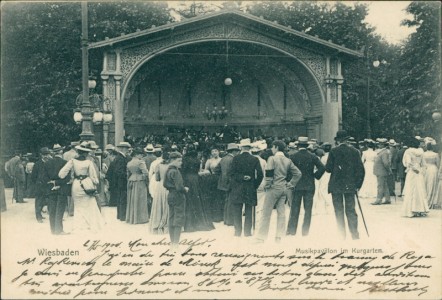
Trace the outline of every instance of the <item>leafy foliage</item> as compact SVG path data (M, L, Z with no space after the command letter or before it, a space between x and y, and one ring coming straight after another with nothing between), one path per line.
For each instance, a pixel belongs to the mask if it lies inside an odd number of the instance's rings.
M24 151L36 151L39 147L56 143L65 144L77 138L81 130L72 119L76 96L81 92L81 7L79 2L45 2L27 3L7 3L2 6L2 64L2 125L6 127L3 131L5 144L10 150L17 149ZM117 36L123 33L129 33L155 25L161 25L171 20L165 3L142 2L130 3L121 1L109 3L94 2L89 4L89 40L94 41Z
M414 17L403 21L403 25L417 28L402 47L390 45L374 33L374 29L366 23L367 5L358 3L349 6L339 2L279 2L269 1L252 3L246 6L240 1L223 2L194 2L194 6L185 4L177 10L183 17L191 17L224 8L245 10L250 13L320 38L354 49L365 49L366 58L353 61L344 66L343 107L343 125L355 137L364 139L367 128L367 77L370 84L370 120L372 135L398 138L414 134L426 135L432 133L431 109L441 108L440 87L441 78L440 19L440 2L412 2L406 10ZM72 120L72 112L75 107L75 98L81 91L81 10L79 2L6 2L2 6L2 110L3 144L9 148L8 152L20 148L24 151L34 151L42 146L57 143L64 144L79 137L80 129ZM171 20L167 4L163 2L137 2L115 1L113 2L89 2L89 40L96 41L164 24ZM387 63L375 69L370 63L377 58ZM101 62L91 58L91 69L99 69Z

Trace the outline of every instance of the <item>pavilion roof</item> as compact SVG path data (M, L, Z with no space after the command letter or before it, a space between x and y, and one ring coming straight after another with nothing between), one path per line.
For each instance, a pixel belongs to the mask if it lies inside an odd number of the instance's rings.
M343 45L336 44L331 41L327 41L322 39L277 23L237 10L222 10L220 11L182 20L182 21L170 23L163 25L127 34L112 38L107 38L102 41L90 43L88 48L92 49L123 46L129 43L137 43L141 40L145 40L146 37L155 36L171 30L176 30L180 28L185 28L189 26L197 26L212 21L218 21L223 19L234 20L251 23L255 25L260 26L264 29L273 30L277 33L281 33L285 36L291 36L296 39L299 46L306 45L312 46L316 49L322 50L328 52L333 52L355 57L363 57L363 52L347 48Z

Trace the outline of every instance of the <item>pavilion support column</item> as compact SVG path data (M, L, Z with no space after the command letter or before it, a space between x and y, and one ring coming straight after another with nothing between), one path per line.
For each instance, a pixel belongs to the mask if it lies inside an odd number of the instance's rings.
M342 130L343 126L342 125L342 85L344 81L342 74L341 60L339 58L337 61L337 73L336 83L337 93L338 113L338 118L339 130Z
M103 140L102 146L102 150L108 143L108 138L109 128L109 124L104 122L103 123L102 127L103 133L103 137L102 142ZM103 94L104 98L109 98L108 84L108 80L109 76L103 75L101 76L102 80L103 90Z
M323 103L323 123L321 135L321 140L324 142L328 142L333 145L335 136L340 127L338 115L339 107L338 102L331 102L329 103Z
M121 76L114 76L116 88L115 91L115 105L114 109L115 123L115 146L119 143L124 141L124 104L121 98Z

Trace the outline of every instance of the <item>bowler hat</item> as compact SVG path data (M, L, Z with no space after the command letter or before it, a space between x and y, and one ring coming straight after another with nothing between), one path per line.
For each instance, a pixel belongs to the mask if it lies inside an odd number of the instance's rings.
M335 139L337 141L344 141L348 139L349 137L346 130L341 130L337 131Z
M40 149L40 154L45 155L51 154L51 153L48 147L44 147Z
M136 155L139 154L144 154L144 149L140 147L135 147L132 151L132 153Z

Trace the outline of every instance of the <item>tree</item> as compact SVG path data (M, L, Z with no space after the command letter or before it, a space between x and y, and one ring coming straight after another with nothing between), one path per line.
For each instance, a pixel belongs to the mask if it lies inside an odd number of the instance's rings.
M14 149L36 152L40 146L51 146L55 143L65 144L78 138L80 129L72 119L75 100L81 89L81 50L80 46L81 30L81 16L80 3L56 2L37 2L33 3L3 3L2 9L2 115L3 141L8 141L3 150L10 153ZM134 32L138 29L146 29L153 25L162 25L171 20L166 3L139 2L131 3L121 2L103 3L95 2L89 4L89 32L91 41L104 40L105 37L114 37L124 33Z
M415 135L428 135L432 134L432 125L431 114L433 109L441 108L441 50L440 39L441 37L440 2L426 2L414 1L407 7L407 11L414 17L403 21L403 25L411 27L416 27L416 32L411 35L402 49L400 54L401 56L399 63L401 74L399 82L399 90L400 104L398 108L398 113L393 121L393 127L404 132L402 134Z

